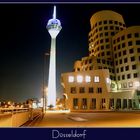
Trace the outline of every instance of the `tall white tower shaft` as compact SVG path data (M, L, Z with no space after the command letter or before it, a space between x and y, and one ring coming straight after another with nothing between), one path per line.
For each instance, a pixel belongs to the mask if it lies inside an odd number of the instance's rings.
M48 98L47 105L50 106L48 105L53 105L54 108L56 104L56 38L51 38L51 44L50 59L49 74L48 89Z
M51 43L50 56L49 71L48 87L48 95L47 106L53 106L55 109L56 103L56 37L60 31L62 27L61 28L61 24L59 20L57 19L56 18L56 8L54 5L53 19L50 19L48 22L47 27L49 34L50 32L51 38Z

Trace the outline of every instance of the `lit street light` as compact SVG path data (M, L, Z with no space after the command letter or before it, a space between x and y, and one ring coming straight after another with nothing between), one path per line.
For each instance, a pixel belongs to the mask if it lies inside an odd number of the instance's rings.
M46 71L45 67L46 69L45 65L46 67L46 56L49 56L49 53L44 53L44 60L43 73L43 114L46 110L46 91L47 93L45 78L46 80L46 74L45 76Z

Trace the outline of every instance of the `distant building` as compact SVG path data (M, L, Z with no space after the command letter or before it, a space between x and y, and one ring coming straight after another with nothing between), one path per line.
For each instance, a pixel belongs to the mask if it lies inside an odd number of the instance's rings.
M74 72L67 73L63 73L61 78L62 80L61 82L64 89L64 93L67 94L68 98L67 103L67 107L73 111L82 110L88 111L106 109L139 109L140 107L140 46L140 26L134 26L126 28L126 26L122 16L115 12L107 10L103 10L96 13L92 16L90 20L91 30L89 33L89 56L84 57L80 60L76 61L74 65Z

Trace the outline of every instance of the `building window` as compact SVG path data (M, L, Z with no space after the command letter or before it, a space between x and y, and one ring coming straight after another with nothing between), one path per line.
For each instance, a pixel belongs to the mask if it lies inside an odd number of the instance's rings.
M128 33L127 38L131 38L132 36L133 35L129 34Z
M110 47L108 43L106 46L106 49L109 49Z
M101 55L104 56L104 52L102 52Z
M124 63L127 63L128 61L128 59L126 58L124 58Z
M118 50L120 50L120 43L118 46Z
M107 20L106 21L105 19L104 24L107 24Z
M130 82L128 83L129 87L133 87L133 82Z
M116 61L116 67L118 65L118 61Z
M115 58L117 58L117 52L115 55Z
M85 60L85 66L87 64L87 60Z
M119 27L115 27L116 30L119 30Z
M83 81L83 76L79 75L77 77L77 81L78 83L82 83Z
M114 22L117 26L118 22L118 21L114 21Z
M140 53L140 48L139 49L138 47L137 52Z
M79 87L79 93L85 93L85 88L83 87Z
M125 66L125 70L128 71L129 70L129 66Z
M108 38L104 40L107 42L105 43L109 42L109 39Z
M135 56L131 57L131 62L134 61L135 61L135 57L133 57Z
M92 59L89 59L89 64L93 63L92 62Z
M122 35L121 40L125 40L125 36L123 36Z
M125 78L125 75L122 75L122 80L126 79Z
M100 26L99 31L102 31L102 27L101 28Z
M135 70L136 69L136 65L132 65L132 69Z
M97 59L97 63L100 63L100 59Z
M105 25L104 30L108 30L108 27L106 26Z
M99 24L100 26L102 23L102 21L100 21Z
M119 57L121 56L121 52L118 53Z
M102 40L101 38L100 43L103 43L103 39Z
M124 70L123 66L122 68L121 66L121 72L125 71Z
M135 36L136 38L139 37L139 33L135 33Z
M105 60L103 58L102 63L105 64Z
M103 44L101 47L101 50L105 49L104 48Z
M111 20L109 20L109 24L113 24L113 21Z
M92 98L90 102L90 109L96 109L96 98Z
M116 72L119 73L119 68L118 69L117 67Z
M91 82L91 77L89 76L85 76L85 80L87 83Z
M122 59L121 60L120 58L119 63L122 64Z
M108 32L105 32L105 36L108 36Z
M113 32L111 32L111 36L114 36L116 34Z
M110 26L110 30L113 30L115 28L112 26Z
M128 46L132 46L132 41L129 41L128 44Z
M70 89L70 93L76 93L76 87L71 87Z
M110 51L107 51L107 55L110 55Z
M136 45L140 45L140 40L137 40L136 43Z
M126 50L124 50L123 53L123 55L126 55Z
M78 98L74 98L73 101L73 109L78 109Z
M102 88L98 87L97 89L97 93L102 93Z
M129 74L127 74L127 79L130 79L131 77L131 75Z
M133 48L129 50L130 55L131 54L135 52L134 51Z
M120 80L120 76L118 76L118 82Z
M94 93L94 88L93 87L89 87L89 93Z
M139 76L137 75L139 74L135 73L133 74L134 78L137 78Z
M82 104L81 109L87 109L87 99L86 98L82 98Z
M94 76L94 82L99 82L99 76Z
M103 37L103 33L100 33L100 37Z
M68 79L69 84L70 83L74 82L74 76L69 76Z
M125 46L125 43L122 43L122 48L126 47Z
M120 38L118 36L117 41L118 42L120 42Z

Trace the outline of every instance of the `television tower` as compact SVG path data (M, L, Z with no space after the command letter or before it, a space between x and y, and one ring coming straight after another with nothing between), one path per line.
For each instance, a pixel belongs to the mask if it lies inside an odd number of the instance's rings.
M61 26L61 22L57 19L56 18L56 6L54 6L53 17L53 18L49 20L46 27L51 37L51 43L50 56L49 71L48 87L48 95L47 106L52 106L54 109L56 106L56 38L58 34L62 28Z

